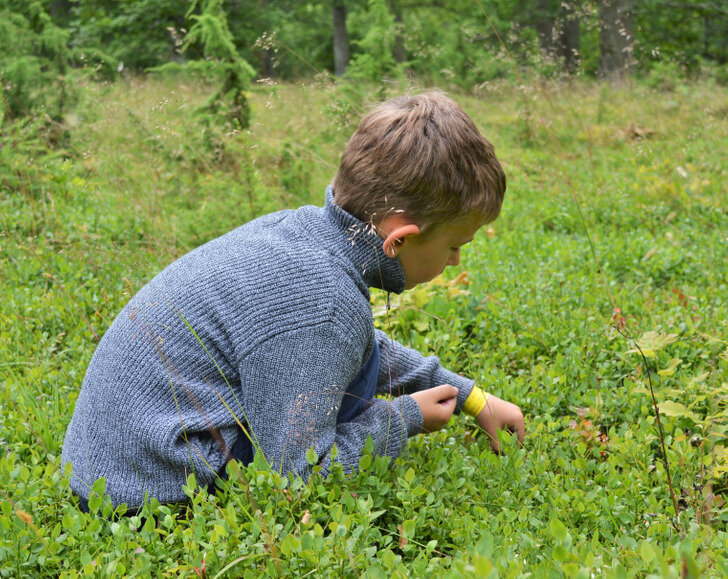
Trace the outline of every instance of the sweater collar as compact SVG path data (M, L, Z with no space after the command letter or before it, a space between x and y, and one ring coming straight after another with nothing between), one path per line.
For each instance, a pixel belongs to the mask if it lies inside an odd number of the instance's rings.
M383 240L376 232L372 226L361 221L338 206L334 201L333 189L330 185L326 190L325 207L325 214L346 236L347 242L343 246L344 253L361 275L368 287L373 287L398 294L405 290L405 280L403 268L399 259L386 256L383 249Z

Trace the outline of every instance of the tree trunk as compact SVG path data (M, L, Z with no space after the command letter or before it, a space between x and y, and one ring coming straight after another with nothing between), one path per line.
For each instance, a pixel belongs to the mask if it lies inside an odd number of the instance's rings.
M554 13L553 6L554 2L551 0L537 0L536 11L536 29L542 54L547 58L552 58L554 55L554 50L555 46L554 41Z
M333 41L335 72L336 76L344 76L349 62L349 41L346 23L347 10L343 0L334 0L332 7L333 15Z
M728 60L728 16L723 15L713 14L706 12L704 15L704 40L703 57L707 60L714 61L723 66Z
M406 60L406 52L404 42L404 31L402 11L397 1L398 0L388 0L389 7L394 17L396 30L392 52L394 59L397 64L403 64Z
M633 19L633 0L600 0L600 52L598 73L601 78L611 80L618 80L631 72L632 65Z
M56 24L62 27L66 27L68 24L72 16L71 11L72 6L70 0L52 0L49 5L48 12Z
M573 74L578 70L580 53L580 23L579 18L572 5L562 3L563 15L560 34L559 35L559 54L563 61L564 68L568 73Z
M275 77L274 51L268 47L264 47L262 51L261 58L262 76L265 78L269 78L271 79Z

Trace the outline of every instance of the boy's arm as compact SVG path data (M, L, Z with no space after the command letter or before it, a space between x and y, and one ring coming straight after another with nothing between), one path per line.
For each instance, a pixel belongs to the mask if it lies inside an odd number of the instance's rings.
M380 361L377 392L381 394L385 393L397 396L431 388L444 384L449 384L458 388L456 412L460 411L473 388L474 381L447 370L441 366L438 358L434 356L425 357L414 349L409 348L390 338L383 332L375 329L375 337L380 349Z
M358 373L360 362L354 353L362 351L357 344L349 343L335 323L327 322L315 326L286 331L266 341L247 354L240 364L243 416L239 416L241 422L247 422L256 444L274 468L294 472L306 478L312 470L306 459L307 451L313 446L324 475L329 471L331 447L336 443L339 460L347 472L357 469L367 438L371 435L375 454L392 457L399 456L409 437L419 433L423 425L423 415L417 402L411 396L402 396L390 401L374 399L367 409L350 422L337 424L337 417L348 382Z
M518 406L490 394L479 404L475 400L482 391L474 387L473 381L442 368L437 357L423 357L420 353L397 342L379 330L375 330L381 354L378 388L378 392L398 395L404 393L410 394L414 392L443 384L449 384L458 388L456 412L462 411L465 404L470 397L470 408L475 408L475 412L467 412L474 416L479 426L488 434L492 447L496 452L500 451L500 444L497 438L497 431L505 429L515 432L522 443L526 432L523 414Z

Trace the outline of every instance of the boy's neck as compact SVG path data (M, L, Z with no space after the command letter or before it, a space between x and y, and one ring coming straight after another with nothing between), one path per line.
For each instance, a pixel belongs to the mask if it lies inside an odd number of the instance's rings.
M347 242L343 251L361 274L364 281L368 286L399 294L404 290L405 283L404 274L400 261L396 258L391 258L385 255L383 248L383 240L378 234L372 224L368 224L361 221L335 204L332 187L328 186L326 193L325 210L327 217L347 236Z

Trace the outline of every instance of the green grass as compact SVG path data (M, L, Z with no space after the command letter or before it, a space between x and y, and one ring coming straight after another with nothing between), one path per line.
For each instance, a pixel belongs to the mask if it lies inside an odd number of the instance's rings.
M309 203L321 204L339 156L369 96L326 84L259 86L252 92L253 124L248 132L232 132L191 114L209 90L191 82L131 80L111 85L88 84L77 111L67 119L69 138L64 151L46 151L39 124L7 129L0 155L0 312L0 395L3 410L0 420L0 575L11 576L98 574L186 575L229 576L268 574L421 575L669 576L728 574L728 510L724 506L728 468L726 401L728 394L728 228L725 151L728 134L727 89L708 84L681 85L663 93L634 84L616 88L591 83L535 84L526 91L494 82L478 94L454 95L496 147L508 174L509 187L501 218L465 249L463 261L446 279L403 296L394 312L376 321L401 341L440 358L447 367L469 374L492 393L521 405L527 417L527 441L521 450L507 440L504 456L493 455L471 419L457 416L446 431L414 438L393 468L366 455L357 476L313 477L308 485L251 467L214 498L189 483L192 507L151 506L160 522L127 517L116 522L78 512L60 468L60 445L96 341L131 295L164 266L192 248L262 213ZM648 371L661 407L667 453L680 511L675 518L649 388ZM676 335L644 362L630 341L613 329L617 322L629 337ZM470 274L468 286L453 281L461 268Z

